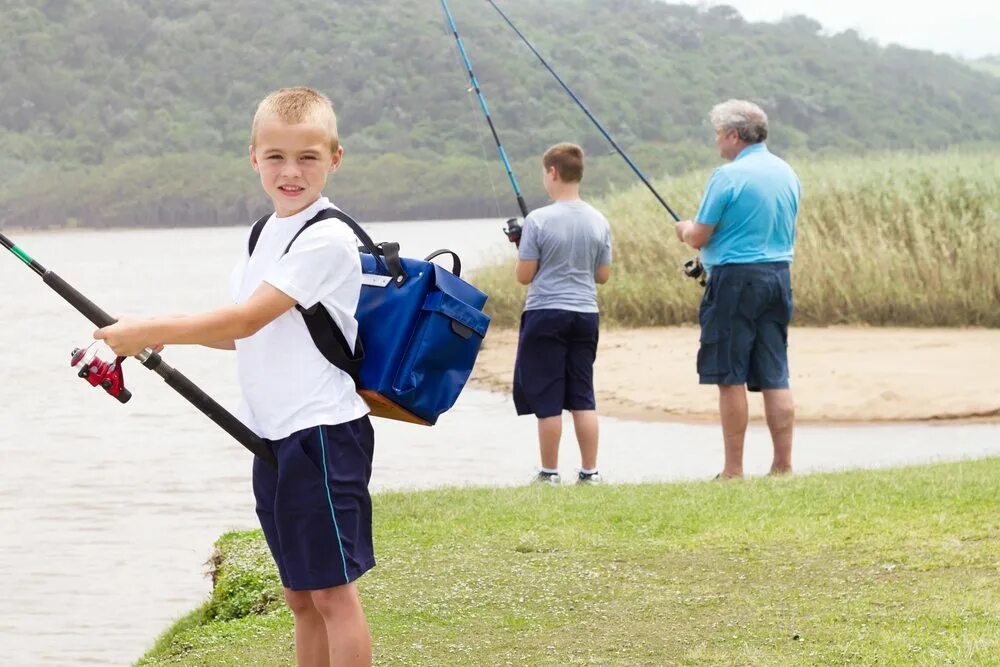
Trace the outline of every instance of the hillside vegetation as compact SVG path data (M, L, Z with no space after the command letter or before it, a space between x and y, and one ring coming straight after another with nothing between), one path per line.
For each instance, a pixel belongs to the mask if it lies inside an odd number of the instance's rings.
M517 209L437 1L403 0L381 3L323 0L213 2L206 0L0 0L0 224L22 226L208 225L245 222L267 205L245 160L249 123L258 99L276 87L305 84L326 91L337 103L347 159L331 188L340 203L364 220L508 214ZM704 114L714 103L733 96L758 100L772 116L774 149L804 158L818 152L860 152L893 148L928 149L1000 139L1000 79L951 58L893 46L882 48L850 31L823 37L818 23L799 16L776 24L748 23L728 6L706 10L649 0L510 0L502 5L645 171L656 176L711 164L715 158ZM477 0L452 0L452 9L500 132L531 204L542 202L536 157L550 144L566 140L581 142L591 155L589 185L594 192L634 182L634 176L488 4Z

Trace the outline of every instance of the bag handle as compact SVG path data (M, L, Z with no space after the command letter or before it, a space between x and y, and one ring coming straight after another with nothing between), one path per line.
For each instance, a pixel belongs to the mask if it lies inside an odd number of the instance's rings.
M394 283L398 288L407 280L407 274L403 268L399 253L400 247L398 242L382 242L377 245L377 250L383 257L394 279Z
M426 257L424 261L430 261L435 258L442 255L451 255L453 258L453 263L452 272L456 277L460 277L461 271L461 261L458 255L453 251L446 249L440 249L433 252Z

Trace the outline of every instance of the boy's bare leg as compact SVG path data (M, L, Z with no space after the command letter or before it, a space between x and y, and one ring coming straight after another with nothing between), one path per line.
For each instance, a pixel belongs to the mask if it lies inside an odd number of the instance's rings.
M745 435L748 422L748 409L745 385L718 385L720 394L719 398L720 414L724 438L725 460L722 477L727 478L739 478L743 476L743 454Z
M599 424L596 410L579 410L572 413L575 431L581 454L581 467L587 470L595 470L597 466L598 440L599 434Z
M324 621L326 638L329 649L329 667L370 667L372 663L372 652L371 639L356 585L352 583L311 592L313 603Z
M327 642L327 635L325 622L312 600L311 591L295 591L285 588L284 592L286 601L294 615L296 662L299 667L329 667L329 658L330 652Z
M538 433L540 448L541 464L544 469L555 471L558 467L558 455L562 429L562 415L552 417L538 418Z
M770 474L787 474L792 472L791 457L794 423L794 403L790 389L763 390L766 421L772 438L774 452L772 465L770 470Z

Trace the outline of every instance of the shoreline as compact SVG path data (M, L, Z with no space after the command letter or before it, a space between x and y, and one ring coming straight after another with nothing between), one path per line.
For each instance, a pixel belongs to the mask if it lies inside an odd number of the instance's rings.
M984 363L1000 354L1000 329L934 329L854 327L831 327L793 327L789 334L790 383L796 403L796 423L804 424L875 426L905 423L948 424L1000 422L1000 379L982 371ZM612 328L602 331L595 367L595 391L600 415L644 422L718 423L716 388L699 385L695 367L698 344L698 328L690 327ZM510 394L518 332L506 328L489 332L470 380L474 387ZM761 398L749 395L750 420L764 420Z

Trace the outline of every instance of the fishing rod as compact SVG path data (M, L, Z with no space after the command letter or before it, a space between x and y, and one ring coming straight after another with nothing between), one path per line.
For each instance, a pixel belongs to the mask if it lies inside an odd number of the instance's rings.
M160 375L167 384L255 455L273 467L277 468L277 461L273 453L264 441L181 373L164 362L157 352L147 349L134 357L144 366ZM0 244L7 249L42 278L43 282L51 288L97 327L103 328L113 324L117 321L60 277L37 262L5 235L0 232ZM84 363L80 375L96 386L100 385L110 394L124 404L131 396L124 388L120 370L121 357L111 364L101 362L82 362L83 350L74 350L73 364ZM97 383L86 375L92 368L96 374Z
M469 76L470 81L479 101L481 108L496 144L498 152L514 191L522 216L527 217L528 209L515 176L507 155L494 125L477 78L473 72L471 63L454 21L446 0L440 0L450 29L456 41L460 54ZM516 219L511 219L507 221L507 229L504 230L510 240L517 243L520 236L520 226L516 224Z
M552 75L574 101L594 124L597 128L632 169L640 179L669 213L675 221L679 221L680 217L657 191L641 171L579 98L555 71L527 38L493 0L487 0L509 26L520 38Z

